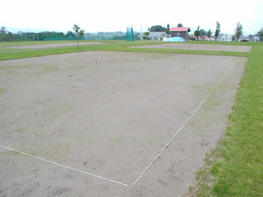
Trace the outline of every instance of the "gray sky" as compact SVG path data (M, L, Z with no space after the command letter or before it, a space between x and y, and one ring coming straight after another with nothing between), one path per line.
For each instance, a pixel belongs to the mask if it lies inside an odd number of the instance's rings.
M163 1L137 0L124 1L118 0L76 0L72 1L58 0L47 0L43 1L33 0L14 0L10 1L1 1L0 26L23 28L45 29L49 30L64 31L72 30L73 24L77 24L86 32L109 31L126 31L127 26L132 26L135 31L145 31L149 27L153 25L160 25L165 26L169 23L171 27L178 25L176 24L181 23L186 27L190 27L192 34L199 24L202 29L215 31L216 21L220 21L222 33L234 33L237 22L242 23L244 34L253 34L258 31L263 27L263 0L252 0L248 1L232 0L209 1L207 0L189 0L185 1L167 0Z

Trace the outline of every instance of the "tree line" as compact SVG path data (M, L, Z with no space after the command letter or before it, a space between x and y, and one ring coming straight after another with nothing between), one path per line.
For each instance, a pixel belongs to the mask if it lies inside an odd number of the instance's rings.
M1 27L0 32L0 41L35 41L54 40L83 40L84 38L84 30L82 30L75 24L73 27L73 31L68 31L67 33L51 31L44 31L39 33L29 32L19 32L14 34L11 32L7 31L7 29L3 26Z
M206 36L209 38L214 37L215 40L217 40L220 34L221 30L221 25L217 20L216 25L215 32L209 29L208 31L205 30L200 28L200 26L199 25L195 31L194 32L194 36L196 37L196 41L197 40ZM148 28L148 32L145 33L145 39L148 38L149 32L165 32L169 37L170 33L170 24L168 24L167 27L164 27L160 25L150 26L152 27ZM241 37L243 34L243 27L239 21L235 29L235 33L233 36L232 40L238 41ZM263 26L257 33L256 35L259 37L260 41L263 41ZM176 26L179 27L183 27L182 23L180 23Z
M200 37L203 38L201 37L207 36L209 38L213 36L213 32L210 30L207 31L207 33L204 29L200 29L200 26L198 26L196 32L195 30L194 35L198 41ZM220 34L221 28L221 26L220 24L217 20L216 24L216 28L214 36L215 40L215 42Z

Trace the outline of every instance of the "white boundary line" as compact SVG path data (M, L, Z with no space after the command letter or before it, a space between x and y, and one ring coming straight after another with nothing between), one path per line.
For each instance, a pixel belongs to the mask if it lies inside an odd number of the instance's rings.
M223 75L217 83L209 93L186 120L180 128L178 129L167 143L158 153L144 170L133 183L134 186L150 168L174 139L183 129L189 122L198 111L208 99L214 92L219 85L234 66L235 65L237 60L236 60L230 68ZM100 179L110 182L127 187L129 187L129 185L127 184L100 176L90 173L68 166L39 157L31 154L20 151L17 150L6 146L0 145L0 148L10 151L18 153L25 156L31 157L38 160L64 168L77 172L90 176Z
M237 60L231 65L230 69L227 70L219 80L217 83L209 93L204 99L197 107L192 113L186 120L180 128L178 129L167 143L158 153L152 160L149 164L144 170L133 183L134 186L149 169L155 162L174 139L182 130L189 122L198 111L208 99L214 92L219 85L234 66L235 65Z
M127 187L128 187L128 185L124 183L123 183L110 179L100 176L90 173L80 170L77 169L72 167L60 164L56 162L51 161L37 156L20 151L17 150L6 146L0 145L1 148L10 151L18 153L22 155L30 157L35 159L40 160L44 162L58 166L64 168L77 172L90 176L100 179L110 182Z

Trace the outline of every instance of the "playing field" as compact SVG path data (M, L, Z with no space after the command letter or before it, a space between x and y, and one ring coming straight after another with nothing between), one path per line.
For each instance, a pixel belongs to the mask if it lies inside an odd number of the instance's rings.
M183 195L193 183L197 169L202 166L206 154L224 134L224 130L227 124L227 116L231 109L236 91L244 69L245 58L213 56L156 53L100 52L82 52L68 54L4 61L0 61L0 120L1 124L0 141L0 194L8 196L142 196L176 196Z

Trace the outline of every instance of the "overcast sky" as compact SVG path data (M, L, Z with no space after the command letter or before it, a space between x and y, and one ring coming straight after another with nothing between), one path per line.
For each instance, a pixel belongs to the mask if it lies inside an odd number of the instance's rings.
M251 0L247 1L233 0L220 0L216 1L200 0L166 0L162 1L146 0L77 0L72 1L62 0L5 0L1 2L0 21L0 26L23 28L44 29L48 30L65 31L72 30L73 24L79 25L85 32L112 31L126 31L127 26L132 26L135 31L145 31L149 27L153 25L160 25L165 26L170 23L171 28L181 22L186 27L191 27L191 34L198 26L202 29L215 31L216 21L219 21L221 25L221 32L226 33L234 33L238 21L243 27L244 34L253 34L258 31L263 27L263 0Z

